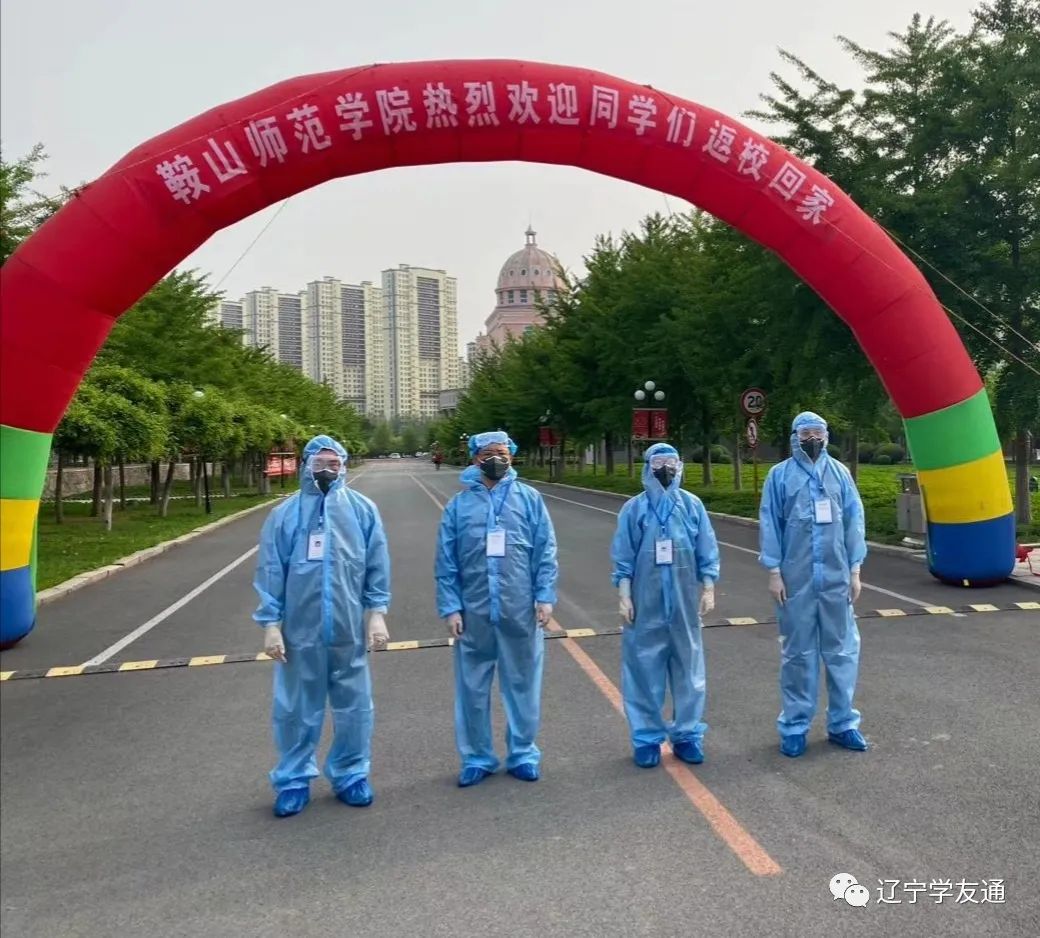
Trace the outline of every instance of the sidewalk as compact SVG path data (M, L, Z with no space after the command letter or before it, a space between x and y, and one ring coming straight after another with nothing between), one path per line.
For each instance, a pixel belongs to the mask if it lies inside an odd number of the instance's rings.
M1040 590L1040 546L1032 550L1029 556L1032 566L1032 572L1028 562L1017 562L1008 580L1023 586ZM899 546L868 541L868 546L872 551L905 557L922 562L926 561L926 551ZM533 480L538 485L550 486L595 495L609 497L624 501L632 496L562 483ZM749 527L757 527L759 523L757 519L716 512L708 511L709 516Z

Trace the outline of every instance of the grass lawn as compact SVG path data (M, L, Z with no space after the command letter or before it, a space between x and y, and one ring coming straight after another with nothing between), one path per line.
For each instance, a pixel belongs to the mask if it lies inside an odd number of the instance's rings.
M866 464L859 467L858 487L864 503L868 539L884 543L899 543L903 535L896 530L896 498L900 490L898 475L913 472L908 465L876 466ZM731 464L713 464L713 485L705 486L702 482L702 470L699 464L687 464L684 473L684 487L698 495L709 510L746 517L757 517L759 501L752 488L752 466L744 466L742 477L744 489L738 492L733 489L733 468ZM634 478L629 478L626 464L617 465L614 476L606 476L601 468L594 477L590 466L579 473L569 466L563 479L564 483L624 494L635 494L642 491L641 476L642 465L637 463L634 469ZM1034 522L1019 528L1019 540L1025 542L1040 542L1040 492L1031 496ZM532 466L519 467L522 477L544 481L548 479L548 470ZM760 489L771 464L759 464ZM1013 493L1015 486L1012 466L1009 470L1009 479Z
M79 574L105 566L123 557L187 533L197 528L276 497L282 490L275 487L272 496L260 496L253 490L225 498L211 490L212 514L206 515L204 506L197 508L193 499L171 500L167 518L158 517L156 508L147 502L128 502L126 510L120 510L117 498L113 514L113 530L107 533L100 518L90 518L90 503L64 503L65 521L62 525L55 524L53 501L41 504L38 550L37 589L46 589ZM190 494L187 483L183 483L183 490L178 489L175 494ZM284 491L289 492L298 487L294 478ZM147 498L147 488L137 492Z

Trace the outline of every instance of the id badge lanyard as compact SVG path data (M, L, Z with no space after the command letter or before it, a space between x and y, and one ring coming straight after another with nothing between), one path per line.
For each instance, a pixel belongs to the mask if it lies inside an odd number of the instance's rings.
M834 521L832 500L828 494L821 478L817 478L815 472L809 472L803 465L802 468L809 478L810 496L813 508L813 524L830 524Z
M505 556L505 530L501 525L501 514L509 492L511 481L503 484L501 497L496 501L493 489L488 492L491 511L490 524L487 531L486 546L486 555L490 558L501 558Z
M678 497L670 500L670 504L667 511L662 518L658 510L658 506L651 504L654 514L660 525L659 535L655 540L655 566L661 569L661 584L665 615L670 621L673 609L673 585L672 566L674 562L674 540L669 536L668 523L678 501Z

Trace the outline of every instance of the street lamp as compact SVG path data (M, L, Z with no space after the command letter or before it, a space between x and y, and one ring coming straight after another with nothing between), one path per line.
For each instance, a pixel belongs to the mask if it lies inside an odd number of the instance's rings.
M664 401L666 396L664 391L658 388L656 384L653 380L647 380L641 388L637 388L632 394L636 402L641 403L646 402L651 396L654 402L660 403ZM633 445L634 438L630 433L628 453L628 465L630 478L634 475Z
M643 387L636 390L633 395L636 401L642 402L646 400L648 395L652 395L655 401L660 402L664 400L666 395L664 391L656 388L655 382L651 380L646 382Z
M211 514L211 505L209 483L206 458L205 453L202 452L200 446L200 451L202 467L202 474L205 497L205 510L206 514ZM205 391L198 389L193 392L193 396L197 399L201 399L205 397Z

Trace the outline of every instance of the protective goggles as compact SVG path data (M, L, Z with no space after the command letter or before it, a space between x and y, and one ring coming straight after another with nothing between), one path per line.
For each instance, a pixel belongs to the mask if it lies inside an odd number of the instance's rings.
M502 454L490 454L490 455L478 457L478 461L482 463L489 462L499 462L507 465L510 461L510 457Z
M310 458L309 465L311 470L315 473L330 470L338 473L342 467L342 460L338 457L315 456Z
M826 433L824 430L815 428L798 431L797 437L800 442L812 440L823 441L825 437Z
M650 464L651 470L656 470L665 467L672 468L677 470L681 464L678 456L668 455L657 455L650 458Z

